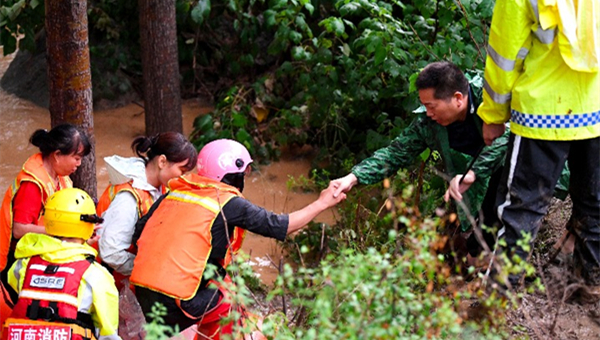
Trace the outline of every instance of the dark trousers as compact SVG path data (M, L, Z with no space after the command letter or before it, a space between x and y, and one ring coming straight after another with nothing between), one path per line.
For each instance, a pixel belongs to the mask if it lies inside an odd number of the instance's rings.
M146 318L147 322L152 322L149 314L156 303L162 304L166 309L167 314L163 318L166 325L171 326L178 325L180 330L184 330L190 326L195 324L208 312L216 307L221 299L221 295L218 289L206 288L200 288L192 299L184 301L178 300L163 294L139 286L135 286L135 293Z
M568 160L571 173L569 187L569 191L573 204L572 216L568 224L576 238L574 258L582 267L584 278L588 284L600 285L600 137L585 140L567 141L546 141L525 138L511 134L503 173L496 200L498 215L504 227L499 236L505 239L507 246L506 251L515 253L525 260L529 253L516 245L517 241L522 238L522 233L529 233L535 241L543 217L547 212L556 185L566 161Z

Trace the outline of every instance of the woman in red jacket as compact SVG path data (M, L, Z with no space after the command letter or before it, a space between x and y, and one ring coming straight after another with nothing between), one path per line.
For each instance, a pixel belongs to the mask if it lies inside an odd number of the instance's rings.
M30 143L38 147L40 152L33 155L26 161L15 180L5 193L0 212L0 278L2 285L3 301L10 306L16 299L16 293L10 289L7 283L7 270L14 261L14 251L17 241L27 233L45 233L45 228L41 221L41 217L46 200L55 192L63 189L72 187L72 182L68 176L77 170L81 163L82 158L89 154L91 150L91 145L87 136L82 130L72 124L61 124L48 131L42 128L36 131L30 136ZM4 316L5 308L2 312Z

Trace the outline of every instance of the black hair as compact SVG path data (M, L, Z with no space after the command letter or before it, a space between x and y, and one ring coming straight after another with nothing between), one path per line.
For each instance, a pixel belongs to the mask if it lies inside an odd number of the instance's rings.
M184 169L188 171L192 170L196 165L198 155L197 151L194 147L181 133L173 132L162 132L151 137L141 136L135 138L131 146L133 151L147 164L157 156L164 155L170 163L178 163L187 160Z
M420 72L416 80L416 85L417 89L421 90L430 88L434 88L434 97L437 99L442 99L446 100L451 98L456 91L460 92L464 95L468 95L469 83L463 72L454 64L446 61L442 61L440 62L435 62L428 65Z
M38 147L44 158L58 150L61 154L66 155L77 153L80 147L83 147L83 151L79 155L83 157L89 154L91 150L91 144L87 135L83 129L71 124L65 123L56 126L49 131L44 129L38 129L32 134L29 140L32 145Z

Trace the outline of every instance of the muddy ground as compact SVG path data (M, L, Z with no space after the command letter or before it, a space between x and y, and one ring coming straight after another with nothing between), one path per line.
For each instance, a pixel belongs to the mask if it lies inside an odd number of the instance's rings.
M546 288L546 292L538 292L525 295L517 309L508 313L508 320L513 329L513 338L519 338L569 340L585 340L600 339L600 303L582 303L589 300L573 291L581 282L573 274L572 260L559 256L564 261L554 261L544 269L551 253L551 246L559 241L565 230L565 226L570 216L571 203L568 198L564 201L554 200L540 230L531 262L536 265L537 269L536 275L541 279Z

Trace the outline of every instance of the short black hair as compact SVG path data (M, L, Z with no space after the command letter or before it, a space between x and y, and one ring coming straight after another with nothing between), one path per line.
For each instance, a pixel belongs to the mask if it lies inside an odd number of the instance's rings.
M468 90L469 86L468 81L463 72L454 64L446 61L442 61L440 62L435 62L428 65L419 73L415 83L418 90L433 88L434 90L434 97L437 99L443 99L445 100L451 98L456 91L460 92L464 95L468 95Z

